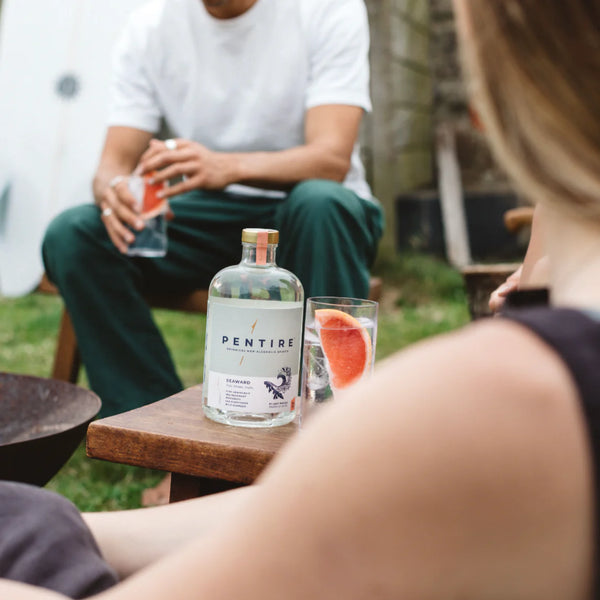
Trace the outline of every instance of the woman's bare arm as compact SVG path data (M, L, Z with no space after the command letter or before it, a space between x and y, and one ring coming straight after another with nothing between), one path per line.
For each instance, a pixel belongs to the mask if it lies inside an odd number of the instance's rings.
M12 581L0 579L0 598L8 600L65 600L67 597L61 594L51 591Z
M293 441L268 470L263 478L231 512L213 514L215 523L200 538L99 596L105 600L220 598L270 599L407 598L443 599L451 597L544 599L588 597L593 571L593 492L591 464L583 420L572 381L559 358L532 334L513 324L493 322L470 327L466 331L419 345L384 363L373 380L342 396ZM0 582L3 595L21 600L49 600L58 596L32 588ZM185 526L195 527L194 514L188 514ZM113 531L116 540L128 533Z
M592 477L584 426L573 386L561 360L534 336L515 324L489 323L412 348L380 368L375 379L342 397L290 444L240 509L181 553L160 562L105 594L113 600L140 598L320 598L373 598L523 597L532 600L557 597L581 598L588 590L592 572L593 522Z
M125 578L142 568L174 552L191 540L199 538L204 535L243 504L254 491L255 487L246 487L163 506L122 511L87 513L82 515L93 534L105 559L117 572L120 578Z

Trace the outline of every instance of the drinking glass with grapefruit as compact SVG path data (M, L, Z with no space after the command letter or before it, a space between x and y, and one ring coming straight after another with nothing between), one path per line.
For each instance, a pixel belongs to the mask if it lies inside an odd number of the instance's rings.
M135 241L129 245L127 254L131 256L152 257L161 257L166 255L167 249L167 241L166 221L169 211L168 201L157 194L165 187L163 182L158 183L153 180L153 173L143 176L133 174L128 179L129 190L138 203L141 218L144 222L145 228L140 231L135 231Z
M353 298L329 297L316 297L307 299L304 339L302 389L302 413L304 417L317 405L328 401L335 397L339 391L346 389L372 373L374 364L378 306L377 302Z

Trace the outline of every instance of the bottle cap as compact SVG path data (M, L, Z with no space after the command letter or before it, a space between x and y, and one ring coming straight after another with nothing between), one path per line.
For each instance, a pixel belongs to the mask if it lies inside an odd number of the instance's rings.
M244 228L242 232L242 242L253 243L257 243L260 234L267 234L267 244L278 244L279 236L279 231L272 229L248 228Z

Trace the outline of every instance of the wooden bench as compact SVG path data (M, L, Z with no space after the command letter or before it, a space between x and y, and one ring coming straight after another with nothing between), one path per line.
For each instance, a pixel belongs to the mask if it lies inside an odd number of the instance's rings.
M77 384L81 363L77 340L69 314L63 307L51 377L55 379ZM197 290L184 294L155 294L146 296L145 299L151 308L174 310L192 313L206 313L208 297L208 290ZM369 299L379 301L382 291L382 279L374 277L370 282ZM38 292L53 294L60 294L44 273Z

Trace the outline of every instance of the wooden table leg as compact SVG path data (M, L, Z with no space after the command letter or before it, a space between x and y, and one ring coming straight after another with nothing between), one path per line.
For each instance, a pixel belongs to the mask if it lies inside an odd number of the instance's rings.
M175 473L171 473L171 480L170 495L169 502L171 503L220 492L244 486L242 484L208 478L191 476Z

